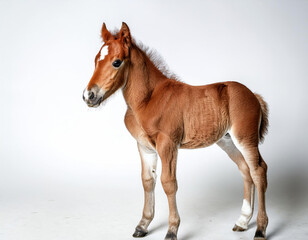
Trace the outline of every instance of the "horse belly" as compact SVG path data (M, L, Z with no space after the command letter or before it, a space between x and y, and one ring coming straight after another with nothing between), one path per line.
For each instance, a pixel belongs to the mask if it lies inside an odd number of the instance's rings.
M218 109L214 107L204 106L203 104L190 109L190 114L187 114L186 119L184 119L184 134L182 142L180 146L182 148L190 149L197 148L206 147L211 145L217 142L220 138L224 136L228 128L228 118L222 109Z
M226 132L219 129L213 127L213 128L207 126L206 129L200 129L195 131L195 130L188 132L185 136L179 148L190 149L205 147L209 146L217 142L225 133Z

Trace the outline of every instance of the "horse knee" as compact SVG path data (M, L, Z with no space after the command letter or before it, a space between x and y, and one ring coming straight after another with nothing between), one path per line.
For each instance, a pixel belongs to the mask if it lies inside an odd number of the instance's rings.
M265 190L267 186L267 180L266 169L260 166L259 166L255 168L250 170L253 181L257 188L259 186L264 187Z
M175 194L178 188L177 183L177 181L175 179L171 180L167 180L162 178L161 180L163 188L167 196L168 195Z
M239 171L240 171L242 176L244 180L252 183L253 181L251 176L249 167L248 166L244 161L243 163L242 163L238 165Z
M153 191L153 190L155 186L155 178L143 178L142 181L144 190L147 192L149 192Z

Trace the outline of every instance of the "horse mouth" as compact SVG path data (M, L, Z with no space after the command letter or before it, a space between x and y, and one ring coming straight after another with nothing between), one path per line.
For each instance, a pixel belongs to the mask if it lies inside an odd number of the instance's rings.
M100 97L98 100L93 103L89 102L87 102L88 107L95 108L99 107L100 105L103 101L103 97Z

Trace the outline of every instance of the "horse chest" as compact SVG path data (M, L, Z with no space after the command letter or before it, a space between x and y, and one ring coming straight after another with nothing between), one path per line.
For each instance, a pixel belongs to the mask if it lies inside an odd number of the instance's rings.
M150 138L136 119L132 112L128 110L125 116L125 123L126 127L131 134L136 140L138 143L150 149L156 150L155 149L155 147L152 142Z

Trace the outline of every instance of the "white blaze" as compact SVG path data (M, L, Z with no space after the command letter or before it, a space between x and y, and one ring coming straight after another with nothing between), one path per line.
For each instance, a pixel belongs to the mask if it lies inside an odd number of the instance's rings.
M101 49L99 61L103 60L105 57L106 56L108 55L108 46L107 45L105 46Z

